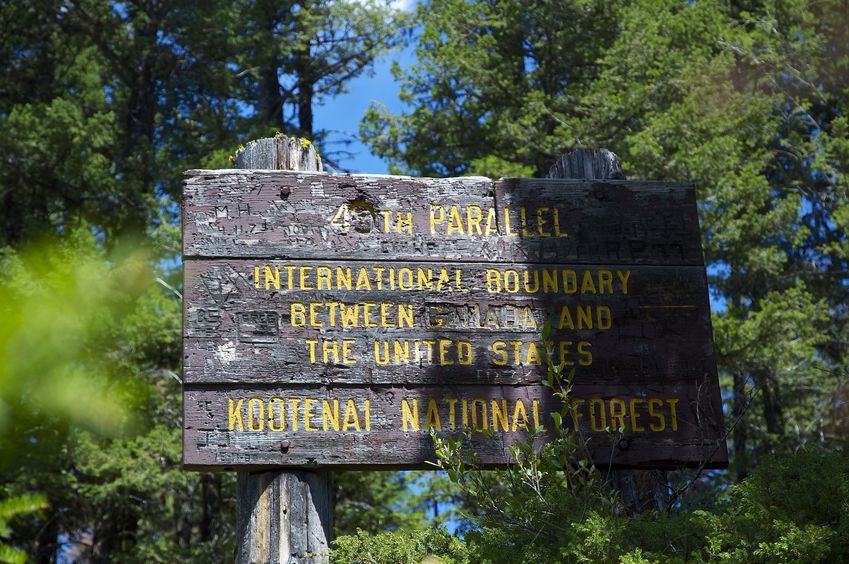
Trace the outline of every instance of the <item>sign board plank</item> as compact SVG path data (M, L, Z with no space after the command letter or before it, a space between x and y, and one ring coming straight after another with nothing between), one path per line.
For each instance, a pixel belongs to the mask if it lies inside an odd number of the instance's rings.
M494 466L510 461L509 446L518 440L528 440L528 430L539 424L552 430L551 414L562 409L547 387L537 386L432 386L421 388L380 387L376 388L327 387L233 388L210 390L187 389L185 397L187 418L184 448L193 453L190 468L209 469L246 465L324 467L421 468L421 460L434 460L430 427L443 432L457 431L464 426L472 429L470 445L483 465ZM697 391L680 387L576 385L576 417L565 425L587 438L591 454L595 460L615 460L619 464L673 468L680 465L681 458L707 462L721 446L704 438L722 429L722 413L705 413L693 402L683 400ZM629 427L631 419L640 431L628 433L606 432L605 428ZM538 443L550 439L550 433L539 438Z
M547 262L688 265L703 265L693 189L684 184L612 180L592 181L546 179L534 180L516 179L497 181L476 177L441 179L271 171L224 170L220 171L190 171L184 190L184 250L185 256L325 259L426 260L487 261L524 263Z
M551 412L561 408L544 382L549 358L574 370L575 431L587 436L596 463L643 467L720 466L727 464L721 406L711 336L710 315L693 188L684 184L608 181L441 179L263 171L191 171L184 190L185 299L184 304L184 464L190 468L331 467L423 467L433 456L429 428L446 433L469 429L474 450L483 464L494 466L512 463L506 447L538 423L552 433ZM547 323L552 329L545 344L540 334Z
M612 383L640 381L685 381L701 378L709 369L702 356L711 332L703 267L635 267L539 265L534 268L503 268L483 263L466 263L447 269L437 263L386 263L222 260L186 263L185 374L186 383L239 383L249 373L251 382L269 384L284 380L293 383L403 384L468 383L510 384L542 381L548 368L540 335L544 325L549 322L556 362L579 368L582 379ZM382 288L378 290L374 270L383 271ZM369 285L355 290L357 277ZM398 280L390 287L388 270ZM440 289L440 273L444 273L445 286ZM326 281L317 285L316 273Z

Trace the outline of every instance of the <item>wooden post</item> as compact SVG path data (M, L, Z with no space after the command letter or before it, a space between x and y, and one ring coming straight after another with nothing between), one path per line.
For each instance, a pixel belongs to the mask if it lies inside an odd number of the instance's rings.
M329 472L325 471L289 471L239 472L237 479L237 543L235 560L237 564L315 563L327 561L327 553L332 535L332 502ZM277 137L251 141L234 156L237 168L315 171L322 171L321 160L312 143L297 138ZM279 448L289 448L283 441Z
M619 492L627 511L632 515L650 508L661 510L666 509L668 494L668 484L666 472L658 470L644 470L620 469L611 471L611 489ZM578 149L561 156L548 172L547 177L569 179L625 179L618 157L612 152L606 149Z

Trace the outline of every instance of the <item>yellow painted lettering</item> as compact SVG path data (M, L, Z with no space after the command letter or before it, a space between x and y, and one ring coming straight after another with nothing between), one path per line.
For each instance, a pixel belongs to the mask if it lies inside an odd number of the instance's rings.
M651 422L649 425L650 430L654 432L662 432L665 428L665 416L660 412L655 410L655 408L662 408L664 403L662 399L658 398L650 398L648 401L648 410L649 416L657 419L657 422Z
M640 415L635 406L639 403L644 403L645 400L638 398L631 398L629 401L629 412L631 424L631 429L635 432L641 432L645 431L645 428L639 424L639 419Z
M334 339L330 340L323 340L322 345L323 361L325 364L329 363L332 355L332 364L339 364L340 360L339 355L339 350L338 341Z
M268 266L264 266L265 289L268 290L273 285L278 291L281 287L280 278L280 273L279 269L276 265L273 270Z
M312 398L304 398L304 431L317 431L317 428L312 426L312 418L315 414L312 410L312 404L317 402L319 400Z
M285 430L285 426L284 399L279 397L273 397L269 400L268 409L268 427L270 431L279 432ZM274 408L275 404L277 406L276 417Z
M352 290L352 272L350 267L336 267L336 275L337 289L340 290L344 289L348 290Z
M428 429L434 429L441 432L442 428L440 417L438 411L436 399L430 399L428 403L425 428Z
M466 340L461 340L457 342L458 360L459 364L464 365L471 365L473 362L473 350L471 342Z
M490 348L495 355L492 360L492 363L497 366L503 366L507 364L508 358L508 354L506 349L507 343L503 341L494 341L490 346Z
M313 267L309 266L302 266L300 269L300 290L311 290L315 289L309 282L309 281Z
M365 429L367 432L370 431L370 400L364 400L364 411L365 425Z
M290 322L293 327L302 327L306 326L306 306L302 303L294 302L290 304Z
M576 305L577 321L578 329L583 329L587 328L592 329L593 327L592 306L586 306Z
M359 304L347 305L349 304L340 303L340 314L343 329L349 327L358 327L359 311Z
M667 402L669 406L671 422L671 426L673 431L678 431L677 410L677 403L680 401L677 399L668 399Z
M499 270L487 268L486 271L486 276L487 288L490 293L499 293L501 290L501 278Z
M390 358L389 341L380 341L376 340L374 343L374 351L375 363L378 365L384 366L389 364ZM381 356L381 352L384 354Z
M309 322L311 327L324 327L324 324L319 320L317 318L318 313L316 309L323 306L323 304L315 302L310 302L309 307Z
M296 267L295 265L283 265L287 273L287 286L290 291L294 288L294 271Z
M297 432L299 427L298 411L298 407L301 400L298 398L289 398L290 408L290 412L292 427L292 432Z
M472 235L475 230L479 236L483 234L481 223L483 219L482 209L476 205L471 205L466 208L466 215L468 234Z
M568 294L573 294L577 292L577 275L575 271L570 269L562 270L563 293Z
M589 402L589 417L592 430L596 432L603 432L607 426L606 417L606 412L603 400L599 398L592 398Z
M415 431L419 431L418 400L416 399L412 399L412 406L405 397L401 402L402 416L402 427L405 432L411 429Z
M529 342L527 347L526 352L525 358L523 364L526 365L540 365L541 361L536 342Z
M328 423L334 430L339 431L340 427L339 410L339 399L333 399L332 407L328 400L324 399L322 402L322 412L323 430L327 432L329 428Z
M488 426L487 408L486 401L480 398L476 398L472 401L471 408L471 417L473 426L475 431L480 432L487 430Z
M328 267L324 266L320 266L316 268L316 275L317 281L316 286L319 290L323 289L332 290L332 270Z
M357 431L361 431L358 412L355 403L353 399L349 399L346 403L345 413L344 413L342 430L347 431L352 428Z
M444 210L442 206L436 205L430 205L430 233L435 235L436 231L436 225L444 222L445 218Z
M432 280L433 276L433 270L430 268L426 269L418 266L417 271L417 286L419 290L433 289L433 284Z
M382 290L383 286L383 273L387 270L383 267L377 266L373 266L373 270L375 274L375 281L377 290Z
M626 295L628 294L628 288L630 275L631 273L629 269L625 271L617 271L617 275L620 281L622 293Z
M393 348L394 364L408 364L410 361L410 356L409 341L405 339L403 340L393 340Z
M613 273L609 270L605 270L603 269L598 271L598 290L600 294L610 293L611 295L613 292Z
M588 366L592 364L593 360L593 356L591 352L591 343L587 341L580 341L577 348L578 352L581 357L579 360L579 364L582 366Z
M539 413L539 409L538 400L534 399L532 402L532 415L535 429L542 429Z
M384 220L383 225L384 226L383 233L390 233L390 217L392 212L389 210L383 210L379 212L383 217Z
M447 235L451 235L455 232L459 232L461 235L465 234L464 230L461 216L457 206L451 206L449 210L449 217L447 229Z
M614 430L623 431L626 427L625 423L626 407L625 401L620 398L614 398L616 397L610 399L609 403L610 407L610 413L611 423L615 425Z
M408 327L413 328L413 306L410 304L398 304L398 320L397 325L399 328Z
M561 311L560 318L558 324L558 329L562 329L566 328L571 329L575 329L575 327L568 305L563 305Z
M398 284L401 290L407 291L411 291L413 288L413 271L409 268L405 267L398 270Z
M581 294L589 293L596 294L597 292L593 279L592 272L588 271L584 271L582 279L581 289L580 290Z
M551 233L545 230L546 220L544 213L549 211L549 208L545 207L541 207L537 209L537 230L540 237L550 237Z
M503 278L504 290L509 293L517 293L519 290L519 276L517 271L513 269L508 269L503 273Z
M553 269L545 269L542 271L543 287L543 293L558 293L558 282L557 271Z
M244 398L239 398L237 403L231 397L228 401L228 430L233 432L238 424L238 431L244 431L244 426L242 409Z
M318 339L305 339L305 343L309 346L310 363L316 363L317 359L316 358L316 350Z
M454 361L449 357L449 347L451 344L451 340L444 339L440 339L438 343L440 365L453 365Z
M363 323L364 327L369 328L373 328L378 327L377 322L372 320L372 309L377 307L377 304L369 302L365 302L367 303L363 303Z
M250 431L259 432L264 430L265 418L264 402L261 398L254 397L249 400L247 405L248 421L248 428Z
M398 212L396 217L397 223L396 229L399 234L405 231L409 234L413 234L413 219L412 212Z
M450 428L452 431L456 429L456 405L458 401L456 398L445 398L449 408L449 420Z
M535 234L528 229L527 226L526 214L526 210L523 206L520 209L520 232L523 237L531 237Z
M496 212L495 208L488 208L487 213L485 232L485 236L493 235L497 235L498 233L496 217Z
M556 207L553 211L553 215L554 235L556 237L561 237L566 235L561 231L560 224L559 211Z
M597 329L602 330L607 330L611 328L612 324L612 314L609 306L601 305L596 307L596 324Z
M497 431L500 422L503 431L508 431L508 412L507 401L504 399L500 400L500 405L498 400L494 399L491 402L492 424L492 430Z
M505 236L518 236L518 233L514 231L511 231L510 218L510 209L506 207L504 209L504 216Z
M355 288L357 290L365 290L372 291L371 283L369 278L367 269L365 267L361 267L358 273Z
M529 431L528 420L526 409L522 399L517 399L514 406L513 415L513 419L511 427L511 432L516 432L519 427L523 428L525 431Z
M540 278L539 271L534 271L532 272L526 271L523 273L524 281L524 288L527 293L536 293L539 289ZM533 284L530 284L531 277L533 280Z
M574 366L574 361L570 357L571 353L570 349L573 344L572 341L559 341L559 356L560 364L568 366Z

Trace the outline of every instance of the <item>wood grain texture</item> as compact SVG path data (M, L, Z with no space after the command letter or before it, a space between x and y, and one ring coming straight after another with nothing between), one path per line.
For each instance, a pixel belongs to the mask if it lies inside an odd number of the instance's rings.
M275 171L221 171L190 171L184 186L184 254L188 257L268 257L312 259L356 259L368 256L378 260L437 260L535 263L551 262L677 265L703 265L693 187L687 184L609 180L601 181L512 179L497 181L476 177L437 179L368 175L337 175ZM410 214L411 226L398 220Z
M329 473L324 472L289 470L251 473L240 472L237 477L237 538L236 563L327 562L328 539L332 538Z

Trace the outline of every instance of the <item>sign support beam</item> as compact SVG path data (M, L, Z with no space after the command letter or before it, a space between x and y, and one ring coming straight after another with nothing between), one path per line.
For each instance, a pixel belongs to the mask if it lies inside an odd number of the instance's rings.
M237 478L237 531L236 564L246 564L327 562L326 555L332 535L332 498L330 472L326 471L285 470L287 471L239 472ZM322 171L321 161L313 145L299 138L278 137L255 140L239 151L235 157L237 168L314 171ZM284 441L279 446L282 451L288 448Z
M647 508L662 510L666 508L669 488L666 472L661 470L637 470L630 468L610 469L610 488L618 491L629 514L636 514ZM607 149L578 149L561 156L546 176L552 178L594 180L621 179L625 178L617 156Z

